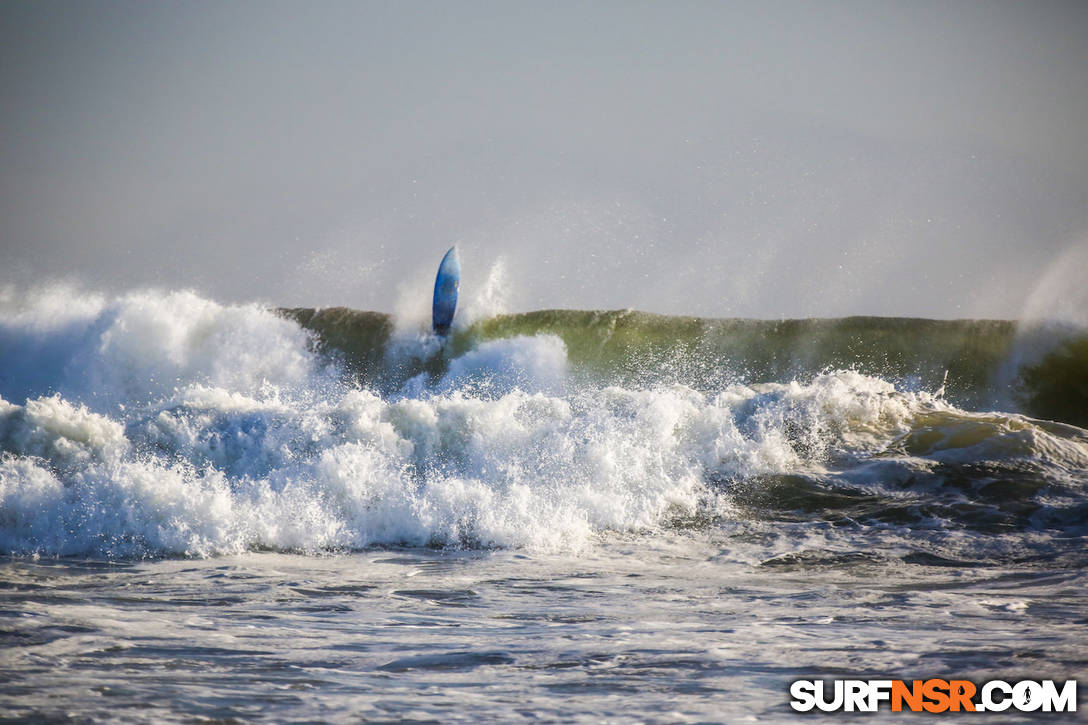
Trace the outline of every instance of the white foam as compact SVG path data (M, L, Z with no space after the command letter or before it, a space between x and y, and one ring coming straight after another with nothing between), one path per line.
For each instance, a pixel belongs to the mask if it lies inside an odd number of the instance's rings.
M189 384L204 383L250 394L265 386L294 387L311 385L316 361L307 349L308 336L297 325L274 315L258 305L221 306L190 292L135 292L109 300L55 289L29 295L19 306L0 315L0 366L4 393L9 397L30 397L36 393L59 391L103 411L109 406L153 399ZM72 298L66 306L58 297L67 294Z
M535 336L519 336L485 342L452 361L440 385L441 390L450 391L468 388L496 392L517 389L536 391L558 391L565 381L567 372L567 359L565 343L556 335L542 334Z
M0 397L0 440L5 451L22 456L38 457L49 460L53 465L67 469L88 464L93 461L118 461L130 446L121 424L104 416L92 413L83 405L74 405L57 395L27 401L25 407L9 404Z

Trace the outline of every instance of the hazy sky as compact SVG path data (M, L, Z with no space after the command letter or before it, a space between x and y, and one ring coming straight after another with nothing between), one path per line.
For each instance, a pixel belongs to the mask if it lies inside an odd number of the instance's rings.
M465 295L474 297L500 259L506 274L502 289L513 309L633 307L661 312L769 317L823 315L1017 316L1060 262L1088 242L1088 3L997 0L741 2L30 2L6 0L0 14L0 282L76 279L93 288L188 287L225 301L256 299L280 305L343 305L384 310L427 303L428 285L446 247L461 244ZM1058 277L1083 288L1088 274L1066 272Z

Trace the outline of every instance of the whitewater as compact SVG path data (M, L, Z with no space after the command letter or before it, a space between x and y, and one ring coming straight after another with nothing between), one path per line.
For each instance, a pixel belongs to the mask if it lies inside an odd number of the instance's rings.
M108 295L55 286L0 290L0 619L0 708L11 718L92 721L316 720L789 721L788 685L793 679L832 677L1083 679L1088 551L1088 437L1085 400L1088 334L1083 328L993 320L712 320L621 311L554 311L476 315L460 322L445 345L415 319L372 312L220 303L189 291L147 290Z

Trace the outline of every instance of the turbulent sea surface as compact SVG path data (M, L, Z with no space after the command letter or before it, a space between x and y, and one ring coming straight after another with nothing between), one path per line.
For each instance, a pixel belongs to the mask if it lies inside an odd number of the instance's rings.
M545 311L468 320L443 345L420 325L377 313L220 304L188 292L137 292L113 297L53 288L0 295L0 718L33 721L647 721L651 722L790 721L788 683L800 678L1088 679L1088 332L1077 328L1003 321L869 318L771 321L663 317L628 311ZM885 711L876 720L911 717Z

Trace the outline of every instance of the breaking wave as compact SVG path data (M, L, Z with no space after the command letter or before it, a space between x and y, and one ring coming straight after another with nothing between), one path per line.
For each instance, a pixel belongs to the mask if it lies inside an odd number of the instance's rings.
M317 552L394 544L579 550L609 531L644 534L752 519L992 535L1018 531L1080 536L1088 519L1088 433L1074 425L989 409L985 402L1013 399L1000 389L1002 376L1038 393L1059 374L1076 384L1083 337L1048 338L1050 348L1023 356L1022 334L1009 322L852 319L773 322L662 317L628 312L543 312L487 318L457 332L447 345L380 314L337 310L271 310L258 305L222 305L189 292L138 292L110 298L55 288L0 298L0 551L17 554L136 556L172 555L209 556L259 549ZM1014 351L1025 362L1009 378Z

